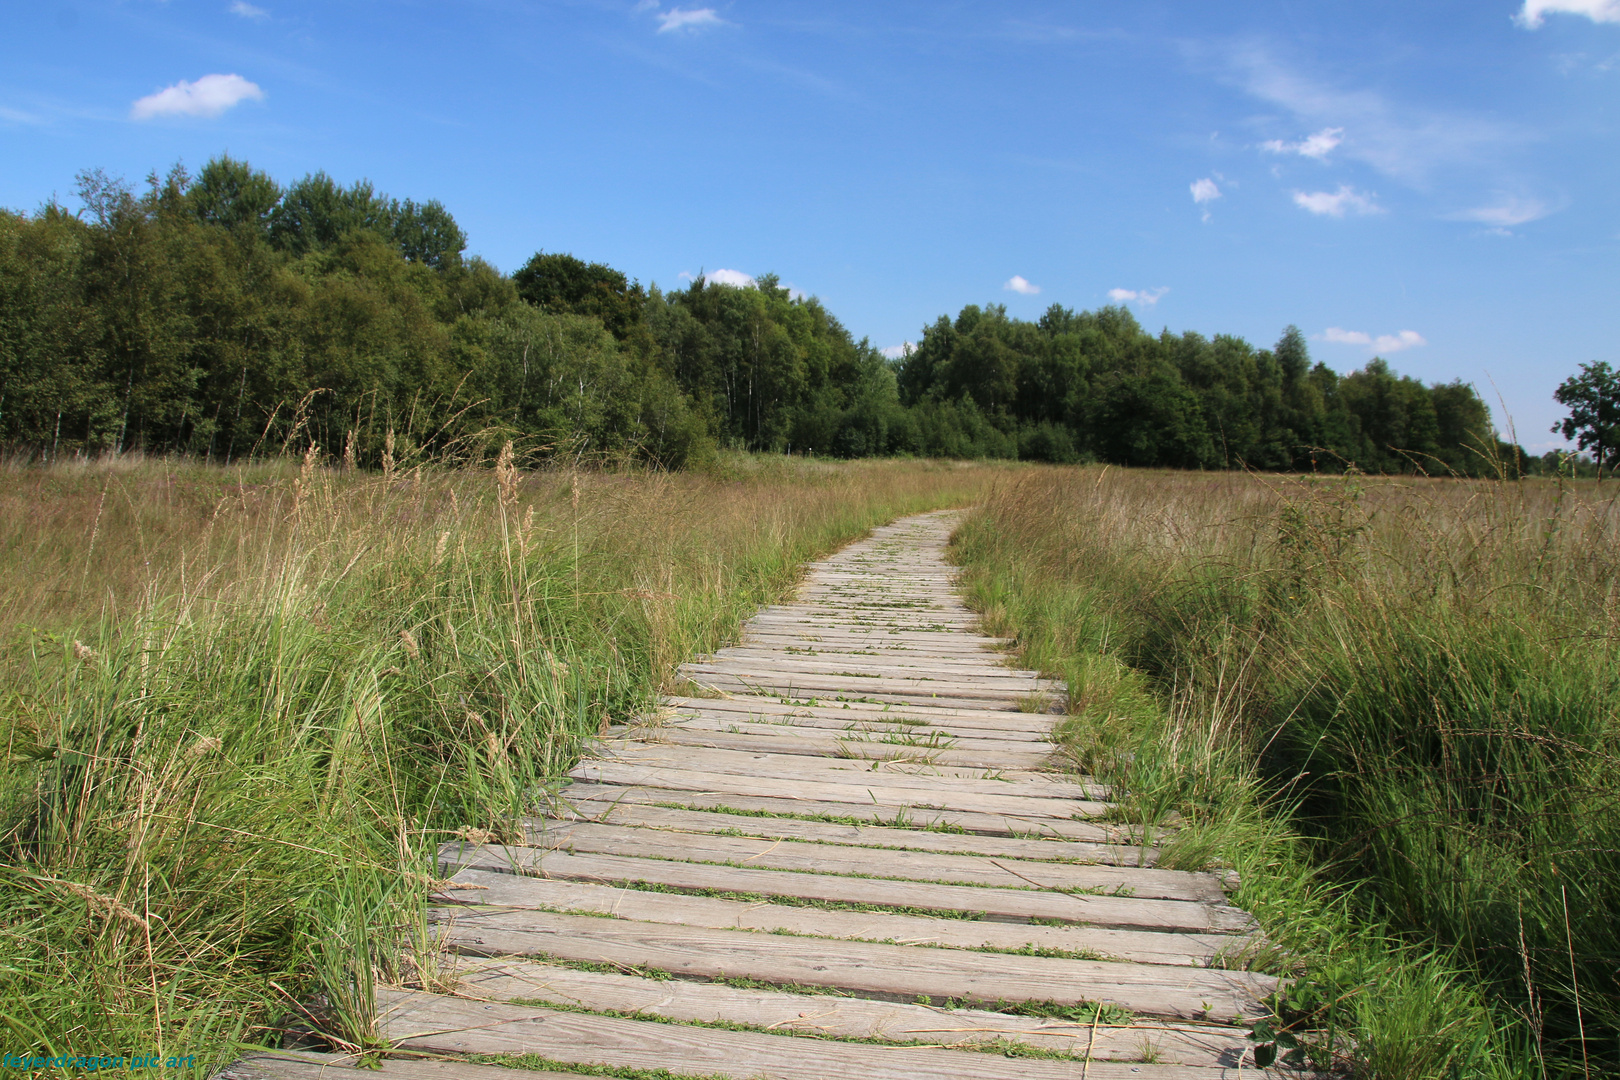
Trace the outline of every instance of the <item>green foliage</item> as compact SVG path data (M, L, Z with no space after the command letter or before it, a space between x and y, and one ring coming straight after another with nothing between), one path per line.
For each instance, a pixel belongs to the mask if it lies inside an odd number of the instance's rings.
M1126 309L1115 307L1079 314L1054 304L1035 324L1008 318L1004 306L967 306L954 321L942 317L929 327L897 372L902 399L919 416L920 452L945 455L1012 456L1057 462L1097 460L1124 465L1199 469L1236 468L1336 471L1352 464L1367 472L1422 472L1471 476L1497 474L1500 454L1485 406L1471 387L1458 383L1432 387L1393 373L1381 359L1344 378L1310 359L1303 334L1290 326L1273 350L1256 350L1241 339L1223 335L1210 340L1196 334L1148 336ZM1528 456L1511 446L1514 475L1527 468ZM986 422L1003 440L987 437ZM932 405L931 425L921 419Z
M136 449L224 460L313 444L351 464L376 467L414 455L477 457L515 436L535 452L680 465L709 463L718 448L856 458L903 455L1221 468L1519 475L1547 467L1491 434L1487 410L1469 385L1430 386L1394 374L1380 359L1344 378L1310 359L1303 335L1291 326L1271 351L1230 336L1148 335L1123 307L1079 313L1054 305L1035 324L1008 317L1004 306L969 306L924 328L917 348L895 362L858 340L815 298L794 294L768 273L746 288L700 279L669 293L570 254L539 252L509 277L464 252L467 238L443 204L390 198L363 180L344 186L321 171L283 186L245 162L221 155L192 177L178 167L140 193L96 170L79 176L80 216L51 203L32 216L0 213L0 444L49 458Z
M1576 438L1580 449L1594 448L1599 479L1604 466L1613 467L1620 458L1620 376L1604 361L1581 365L1579 373L1566 379L1555 391L1555 400L1569 408L1571 414L1552 428L1553 433L1560 434L1566 439Z

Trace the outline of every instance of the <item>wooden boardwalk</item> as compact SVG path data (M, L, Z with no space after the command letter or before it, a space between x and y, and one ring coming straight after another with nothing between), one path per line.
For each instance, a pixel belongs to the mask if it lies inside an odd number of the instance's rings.
M794 1080L953 1078L1209 1078L1259 1074L1243 1033L1276 980L1240 969L1253 920L1229 904L1220 874L1155 869L1154 856L1109 820L1108 791L1051 767L1047 735L1065 688L1010 666L957 596L943 553L953 516L932 514L901 520L813 566L796 602L760 611L738 645L683 668L688 690L637 726L615 730L577 769L547 818L531 821L524 845L452 844L441 855L452 882L435 913L459 981L455 994L379 990L385 1035L401 1048L430 1054L529 1053L565 1065L603 1065L697 1076ZM483 1077L488 1067L389 1063L400 1076Z

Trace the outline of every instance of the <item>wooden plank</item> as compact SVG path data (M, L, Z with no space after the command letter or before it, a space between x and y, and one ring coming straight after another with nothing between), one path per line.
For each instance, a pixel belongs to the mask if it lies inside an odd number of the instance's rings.
M681 673L695 685L731 695L752 695L828 704L853 701L901 706L934 706L955 707L1000 705L1013 712L1026 697L1016 695L939 693L896 689L892 692L869 687L814 685L797 684L789 680L775 681L763 678L744 679L721 673Z
M814 986L892 1000L945 999L973 1004L1012 1001L1049 1001L1066 1006L1098 1000L1148 1016L1239 1024L1266 1014L1258 1000L1276 989L1276 978L1244 971L1014 955L675 925L507 908L436 909L454 916L443 932L448 946L458 952L489 956L539 955L561 960L658 969L684 978L743 978L780 985Z
M1016 700L1044 695L1056 698L1058 693L1050 685L1030 680L980 678L959 680L891 674L872 675L851 671L830 671L815 667L792 669L785 665L732 662L681 664L677 672L691 680L704 681L714 676L723 675L761 686L788 686L796 688L829 689L848 694L868 692L910 695L914 697L949 697L991 701Z
M881 657L850 655L828 655L806 656L763 650L750 650L739 655L738 650L725 649L692 662L696 664L740 672L754 670L832 674L915 681L936 681L948 684L981 684L1014 688L1051 686L1056 684L1032 672L1027 674L988 664L946 663L937 660L930 663L888 663Z
M1096 817L1108 812L1105 802L1016 795L1002 795L940 789L919 789L889 784L881 773L843 783L766 778L661 767L646 767L599 759L582 762L570 775L589 782L716 794L810 800L861 805L922 808L1013 815L1025 818L1053 818Z
M832 688L843 692L906 693L914 695L995 700L1028 697L1043 693L1056 694L1061 690L1048 681L1010 678L982 678L956 680L895 675L876 676L827 670L816 664L797 669L785 664L719 662L681 664L677 671L689 678L723 675L763 685L789 685L807 688Z
M353 1080L580 1080L580 1073L545 1070L520 1070L498 1065L480 1065L454 1060L428 1060L417 1057L377 1059L369 1056L362 1065L358 1056L297 1051L267 1051L247 1054L215 1074L216 1080L334 1080L337 1076Z
M976 1009L956 1009L828 995L807 995L689 980L655 980L624 974L580 970L529 961L463 958L458 972L461 996L498 1001L516 998L600 1011L663 1017L674 1020L746 1025L789 1033L799 1032L827 1037L937 1043L951 1048L1002 1039L1033 1047L1105 1061L1139 1061L1147 1044L1161 1064L1237 1065L1251 1045L1240 1027L1139 1020L1129 1025L1100 1024L1016 1016Z
M870 740L861 733L830 733L821 738L795 737L779 730L749 731L726 730L727 725L693 725L682 723L633 728L615 727L606 732L609 738L641 741L662 745L711 748L876 761L913 761L945 767L958 767L982 770L1021 770L1038 768L1047 762L1050 755L1039 751L965 748L945 742L936 747Z
M651 891L463 868L451 880L468 888L447 888L436 897L440 902L483 907L523 908L614 916L631 920L722 929L743 929L770 932L784 931L808 936L973 949L989 948L1012 952L1033 948L1136 963L1204 967L1218 956L1238 956L1251 939L1226 935L1163 933L1076 926L1059 926L808 907Z
M1038 839L916 829L906 829L742 815L634 804L626 802L580 802L573 807L583 818L628 825L686 831L734 833L765 838L797 839L858 846L1019 858L1038 861L1065 861L1130 866L1155 864L1157 850L1118 843L1096 843L1055 838ZM544 838L547 829L567 824L553 819L527 819L530 846L553 846Z
M1239 933L1251 931L1252 919L1240 909L1209 903L1110 896L846 877L835 875L600 854L577 855L543 849L452 842L440 848L440 863L447 869L464 867L596 883L642 882L690 891L718 891L771 897L960 913L980 913L989 918L1020 920L1039 919L1095 926L1158 932Z
M1016 772L1004 778L985 779L983 769L916 766L916 770L885 767L878 763L839 758L812 757L767 751L756 752L698 747L675 749L644 742L598 743L596 755L586 760L591 763L613 761L637 766L845 784L864 784L875 779L887 786L925 791L973 792L983 794L1084 801L1101 799L1107 793L1101 785L1075 782L1055 773Z
M567 814L569 805L576 801L668 805L707 810L722 809L805 818L845 818L891 824L903 816L905 827L954 829L997 836L1053 837L1101 843L1132 843L1136 834L1130 827L1096 822L944 810L876 804L838 803L807 799L768 797L577 782L554 796L556 814Z
M885 849L781 839L770 840L703 833L679 832L617 824L580 822L556 827L546 835L546 846L561 851L743 865L758 868L1017 889L1032 887L1062 892L1088 892L1109 895L1226 904L1226 894L1217 875L1211 873L1077 863L1020 860L1015 858Z
M1021 712L1013 709L978 707L966 708L921 704L905 706L855 701L808 705L757 697L734 698L730 697L705 698L674 695L663 700L674 709L707 712L734 712L763 716L821 716L840 720L847 723L868 720L875 722L923 721L943 726L957 724L1007 732L1009 738L1018 731L1044 740L1061 715Z
M1008 755L1045 765L1053 750L1049 744L1032 739L984 738L926 726L915 732L912 725L874 725L868 722L846 721L841 724L804 725L778 722L764 723L740 717L740 713L716 716L682 713L609 728L607 736L657 739L660 732L686 731L696 735L715 733L752 737L758 740L781 739L785 747L801 743L808 747L836 746L838 742L864 743L876 748L919 749L918 740L934 740L934 745L966 754ZM823 750L782 750L786 753L819 753Z
M710 661L750 660L801 665L815 663L834 670L850 665L872 665L889 670L960 677L982 673L987 676L1010 677L1033 680L1043 678L1038 671L1014 668L998 662L996 656L987 653L982 659L962 657L941 657L902 653L886 654L873 650L847 652L818 648L772 649L749 646L728 646L700 659Z
M745 647L765 647L817 645L878 651L883 654L907 655L912 654L940 658L961 657L975 659L1003 660L1009 655L1002 650L1009 644L1006 639L951 633L934 632L917 635L859 632L825 632L775 629L744 624L741 645Z
M1077 1080L1076 1061L1017 1059L963 1050L898 1047L879 1050L868 1044L805 1039L791 1035L743 1032L451 998L406 991L379 990L384 1034L405 1048L438 1052L507 1054L536 1053L554 1061L743 1080ZM1227 1076L1225 1071L1182 1066L1087 1062L1085 1080L1201 1080Z
M767 724L786 729L797 727L837 731L904 734L908 732L924 735L938 731L955 738L997 740L1026 744L1012 749L1033 749L1050 747L1049 716L1006 712L984 714L987 725L1002 717L1010 721L999 726L974 726L978 721L972 718L939 718L914 716L909 709L886 714L835 708L783 705L773 699L713 699L716 708L672 707L666 715L651 722L683 721L689 718L724 722ZM775 711L748 707L752 704L775 707ZM1037 721L1034 726L1019 718L1024 717Z
M892 620L840 618L842 613L831 609L794 609L757 614L744 625L750 629L798 632L832 631L850 634L871 633L928 640L932 636L945 636L957 640L976 640L986 636L973 633L973 621L962 618L904 622Z

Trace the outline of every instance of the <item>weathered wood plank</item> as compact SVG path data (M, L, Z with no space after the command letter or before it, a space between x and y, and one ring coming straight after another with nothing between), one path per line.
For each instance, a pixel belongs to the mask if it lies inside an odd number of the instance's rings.
M918 761L940 766L973 768L981 770L1008 769L1035 769L1046 763L1050 755L1040 751L979 748L946 743L936 747L868 739L862 733L826 734L822 738L796 737L777 730L728 730L726 724L700 725L681 723L665 723L639 727L615 727L608 730L607 737L661 745L715 748L744 751L858 759L873 761Z
M582 801L572 807L582 819L684 831L731 833L771 839L795 839L871 847L1019 858L1038 861L1066 861L1128 866L1153 865L1157 858L1157 850L1120 843L1097 843L1056 838L1032 839L1008 836L796 820L789 818L752 816L634 804ZM545 839L547 829L566 827L566 820L541 818L527 820L531 846L554 846Z
M683 1021L741 1024L789 1033L798 1032L826 1037L933 1043L960 1047L1002 1039L1041 1049L1105 1060L1139 1061L1147 1044L1161 1063L1206 1065L1219 1061L1236 1066L1250 1047L1243 1028L1141 1020L1125 1026L1022 1017L975 1009L956 1009L825 995L807 995L689 980L653 980L625 974L579 970L529 961L462 958L459 974L462 995L476 999L546 1001L598 1011L648 1015Z
M929 658L890 658L869 654L823 652L803 653L737 647L730 647L697 659L695 663L766 667L784 670L825 672L856 671L869 675L908 678L932 678L947 682L960 682L983 679L1015 682L1019 685L1052 683L1035 671L1019 670L996 664Z
M556 1011L538 1007L479 1002L401 991L379 991L384 1033L405 1048L456 1053L536 1053L554 1061L751 1080L1078 1080L1077 1061L1018 1059L960 1050L897 1047L879 1050L868 1044L803 1039L787 1034L765 1034ZM1085 1080L1224 1080L1230 1070L1183 1066L1088 1062L1084 1070Z
M1017 889L1031 886L1050 890L1225 904L1227 897L1218 877L1210 873L1060 862L1028 861L1013 858L883 849L782 839L776 840L663 830L624 825L581 822L558 827L547 834L547 847L561 851L745 865L756 868Z
M1053 725L1062 718L1056 714L1020 712L1016 709L978 707L962 708L924 704L897 706L892 704L851 701L812 705L781 701L773 697L698 697L672 696L665 699L668 706L679 711L728 712L763 716L822 717L849 723L862 721L896 723L904 721L922 722L938 726L957 725L1005 732L1004 737L1017 737L1017 733L1043 740L1047 739Z
M717 748L687 747L676 749L649 743L623 742L600 746L600 754L588 761L613 761L649 768L663 768L804 781L861 784L876 781L890 787L1081 801L1097 801L1107 794L1101 785L1076 782L1055 773L1016 772L995 778L984 778L984 769L916 766L915 770L884 767L879 763L827 757L794 755L767 750L753 752Z
M457 841L440 847L440 861L447 871L464 867L597 883L641 882L692 891L715 891L771 897L961 913L982 913L985 917L1018 920L1040 919L1095 926L1158 932L1237 933L1249 931L1253 920L1239 909L1212 903L957 885L855 877L606 854L576 854L532 848L468 844Z
M963 707L1002 705L1009 711L1017 711L1019 704L1036 696L986 694L940 693L896 689L892 691L867 687L809 686L788 680L777 681L765 678L743 678L719 672L703 673L682 672L682 676L694 684L724 694L744 694L832 704L846 701L911 707L924 706Z
M1051 748L1049 716L1008 711L989 712L980 717L939 717L906 709L885 714L879 711L844 709L840 706L793 706L771 699L724 698L720 699L685 699L712 702L714 707L672 706L662 720L679 721L688 719L771 725L786 729L798 727L819 729L823 731L928 736L937 731L941 738L977 739L1026 744L1006 749L1043 750ZM764 705L776 705L775 710L765 710ZM983 749L1000 749L1004 747L987 746Z
M1060 819L1101 816L1109 807L1100 801L991 794L953 790L943 784L939 788L919 789L888 783L885 775L876 773L843 783L756 777L661 767L646 767L615 761L594 759L582 761L569 775L588 782L718 794L810 800L851 804L922 808Z
M796 689L832 690L848 694L896 694L914 697L994 701L1015 700L1057 691L1050 683L1007 679L983 679L963 681L895 676L882 677L833 672L788 669L785 665L726 663L689 663L678 667L679 674L695 681L707 681L716 677L725 676L750 685L792 687Z
M443 932L447 945L460 952L490 956L539 955L563 960L658 969L686 978L745 978L779 985L815 986L893 1000L946 999L976 1004L1009 1001L1048 1001L1068 1006L1097 1000L1150 1016L1237 1024L1264 1014L1256 1000L1276 989L1276 978L1243 971L1001 954L665 924L505 908L434 909L453 916Z
M807 818L852 819L892 825L902 817L906 827L952 829L997 836L1053 837L1102 843L1132 843L1137 836L1129 827L1089 821L933 809L878 803L839 803L810 799L750 796L724 793L577 782L554 796L558 813L568 813L567 806L575 801L664 805L710 810L719 809Z
M719 732L768 738L814 741L852 740L903 747L931 738L937 745L964 752L1005 753L1043 758L1053 752L1046 740L1005 738L1000 732L967 730L961 732L924 725L891 724L846 720L842 723L822 718L777 716L767 720L738 713L671 713L643 718L608 730L610 736L618 732L645 731L651 735L662 729L676 728L697 732ZM794 723L795 719L818 721L812 724Z
M367 1057L362 1065L358 1056L297 1051L267 1051L248 1054L215 1073L215 1080L334 1080L340 1076L351 1080L580 1080L580 1073L545 1070L519 1070L497 1065L480 1065L454 1060L430 1060L417 1057L391 1058L380 1061Z
M652 891L465 868L457 872L451 881L468 888L447 888L437 897L441 902L478 907L522 908L608 915L639 921L728 929L789 932L811 936L970 949L988 948L1006 951L1034 948L1136 963L1203 967L1218 957L1237 957L1249 939L1224 935L1161 933L1075 926L1061 926L808 907Z

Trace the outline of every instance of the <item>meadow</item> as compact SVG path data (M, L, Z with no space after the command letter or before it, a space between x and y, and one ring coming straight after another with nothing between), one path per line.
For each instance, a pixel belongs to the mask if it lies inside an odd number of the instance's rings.
M573 763L583 739L651 704L680 661L723 644L755 608L791 593L803 564L906 512L972 505L952 546L970 599L993 630L1016 638L1022 662L1069 680L1059 745L1076 769L1103 777L1172 867L1231 866L1269 944L1233 961L1296 976L1258 1040L1293 1059L1385 1078L1596 1076L1620 1070L1620 695L1615 684L1616 487L1582 481L1321 477L871 460L844 463L726 454L702 472L521 466L507 455L475 467L348 469L313 456L223 467L132 456L95 462L0 467L0 730L8 750L0 785L0 1019L8 1044L53 1054L195 1054L199 1077L243 1046L315 1031L332 1045L371 1049L370 988L379 980L435 985L423 910L439 842L456 835L502 839Z
M974 501L999 467L880 462L847 465L737 456L704 473L519 470L509 457L468 470L396 469L366 475L293 459L228 469L137 458L44 468L13 466L0 473L0 661L6 765L0 784L0 1022L8 1045L47 1055L197 1054L186 1074L204 1076L241 1046L314 1030L339 1045L366 1046L373 980L432 980L411 948L441 842L456 835L500 837L575 760L582 739L648 705L682 658L719 646L755 608L792 590L802 564L899 515Z
M1552 479L1520 482L1153 472L1095 468L1025 474L999 486L956 538L972 598L992 628L1018 636L1029 664L1064 675L1071 687L1064 742L1078 767L1114 782L1132 820L1161 833L1169 866L1234 866L1245 882L1237 901L1256 913L1279 954L1255 960L1300 976L1280 1002L1273 1046L1282 1054L1382 1077L1614 1075L1620 1068L1620 676L1616 663L1617 486Z

